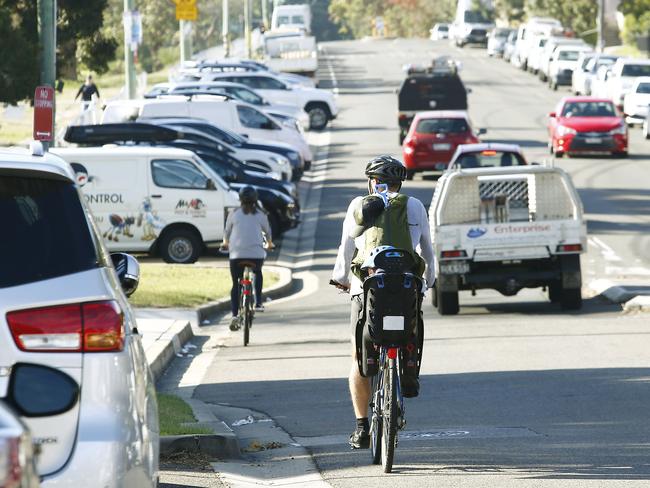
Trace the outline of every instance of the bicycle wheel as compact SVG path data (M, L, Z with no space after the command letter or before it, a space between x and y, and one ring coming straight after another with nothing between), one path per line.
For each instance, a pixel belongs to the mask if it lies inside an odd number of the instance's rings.
M398 378L396 368L396 359L389 359L389 367L384 371L382 417L383 417L382 434L382 441L381 458L384 473L390 473L392 469L396 440L398 411L397 404L397 383Z
M372 404L370 431L371 441L371 448L372 464L380 464L381 458L382 421L381 412L382 407L380 373L372 377L373 406Z

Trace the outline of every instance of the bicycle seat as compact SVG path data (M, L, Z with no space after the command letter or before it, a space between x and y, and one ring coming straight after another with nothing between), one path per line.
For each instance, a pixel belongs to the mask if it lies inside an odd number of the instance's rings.
M238 264L239 267L250 267L254 269L257 267L256 263L255 263L251 261L242 261L238 262Z

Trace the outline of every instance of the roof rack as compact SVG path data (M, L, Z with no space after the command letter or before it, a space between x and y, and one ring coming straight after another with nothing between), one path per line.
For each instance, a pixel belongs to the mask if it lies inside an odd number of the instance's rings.
M71 143L87 145L102 145L110 143L123 142L151 142L172 141L181 138L183 133L179 131L155 125L136 122L129 122L127 123L104 124L98 125L86 125L68 126L64 136L64 140Z
M197 90L187 90L187 92L176 93L174 92L169 93L169 92L156 95L155 98L162 98L183 97L187 99L187 101L193 101L195 96L210 96L219 97L225 100L237 100L232 96L225 93L218 93L213 91L207 90L203 90L199 89Z

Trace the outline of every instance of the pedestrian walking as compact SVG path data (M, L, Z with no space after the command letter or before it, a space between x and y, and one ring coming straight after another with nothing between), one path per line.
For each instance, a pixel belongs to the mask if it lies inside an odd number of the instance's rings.
M91 75L88 75L84 84L81 85L75 97L75 101L81 96L82 105L81 116L81 120L84 124L88 122L88 117L90 114L93 125L96 123L95 112L95 97L97 100L101 97L99 91Z

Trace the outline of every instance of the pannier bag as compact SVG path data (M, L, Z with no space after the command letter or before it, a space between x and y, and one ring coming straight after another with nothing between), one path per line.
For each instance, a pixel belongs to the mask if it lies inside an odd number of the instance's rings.
M385 346L401 346L406 345L415 333L418 321L420 305L420 292L422 285L421 279L410 273L385 273L379 272L367 278L363 283L364 295L364 313L363 320L373 342Z

